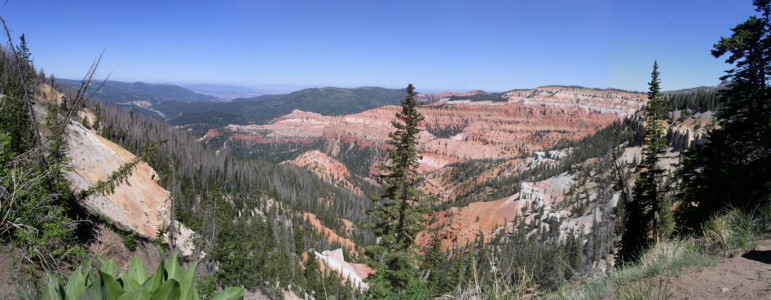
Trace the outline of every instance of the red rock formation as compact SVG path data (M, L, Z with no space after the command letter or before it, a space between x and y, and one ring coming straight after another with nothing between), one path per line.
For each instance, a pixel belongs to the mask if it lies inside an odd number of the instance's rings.
M449 163L475 159L507 159L529 154L535 151L551 146L564 139L574 140L584 137L633 112L646 102L643 94L626 92L565 87L545 87L536 89L513 91L506 94L509 102L474 102L462 101L438 102L421 107L420 111L425 117L425 126L432 128L455 127L459 129L457 134L446 138L439 138L424 130L419 137L424 158L422 171L437 170ZM363 147L382 147L393 129L391 125L398 106L384 106L356 114L340 116L328 116L296 110L265 125L230 125L217 133L227 135L230 140L248 144L287 143L308 143L321 139L347 142Z
M427 194L435 196L441 201L451 201L497 177L516 174L541 163L554 163L541 157L521 158L552 146L563 140L576 140L592 134L610 124L632 114L647 102L645 94L610 90L600 90L570 87L543 87L534 89L512 91L503 95L507 102L477 101L448 101L449 96L473 95L480 92L432 94L421 94L424 105L418 108L425 118L424 126L427 130L420 133L419 142L422 157L419 171L426 176L421 187ZM355 114L339 116L328 116L296 110L265 125L231 125L212 133L226 137L232 142L256 146L275 143L308 143L325 140L325 148L337 149L330 145L341 141L361 147L384 149L389 133L394 130L391 124L399 110L398 106L385 106ZM434 213L437 221L428 228L442 228L442 248L447 248L473 241L480 232L484 234L487 242L518 215L524 204L517 195L488 202L471 203L467 206ZM302 156L291 163L310 168L327 168L316 172L322 178L346 178L335 174L344 174L343 169L321 152L313 151ZM497 160L480 174L458 182L454 175L455 169L449 164L482 159ZM334 234L329 234L332 240L344 239ZM378 171L374 165L369 168L373 175ZM425 242L426 236L420 236L419 243ZM316 229L325 231L319 222Z
M330 228L327 227L322 224L315 214L306 212L307 213L303 213L303 218L307 221L321 234L327 236L328 242L334 242L343 246L352 253L356 253L357 246L354 242L347 238L340 236Z
M646 96L640 93L606 89L605 90L576 87L552 86L547 86L529 90L516 90L507 93L503 96L508 98L510 102L521 102L527 105L537 105L550 107L577 108L602 113L611 113L623 115L630 115L642 107L647 100Z
M476 240L480 234L484 234L484 243L488 242L504 230L509 230L512 221L522 213L523 207L543 207L546 214L551 213L552 206L556 203L564 200L564 192L572 183L572 177L564 174L535 183L523 182L521 192L498 200L486 202L475 202L463 207L453 207L447 210L433 213L431 219L437 220L426 227L430 229L439 229L442 249L446 250L455 247L461 247ZM431 237L424 233L418 236L417 241L418 245L425 245Z
M333 184L350 190L359 195L363 192L350 181L351 175L347 167L338 161L317 150L312 150L304 153L292 160L283 162L307 169L314 173L321 179Z
M476 202L464 207L454 207L447 210L433 214L437 221L429 225L427 229L435 229L440 228L441 245L443 250L447 250L456 247L461 247L475 240L480 233L484 234L485 242L489 242L492 237L495 230L501 226L505 225L508 221L512 221L520 212L523 202L518 201L518 195L488 202ZM422 233L417 240L417 244L424 245L430 237Z

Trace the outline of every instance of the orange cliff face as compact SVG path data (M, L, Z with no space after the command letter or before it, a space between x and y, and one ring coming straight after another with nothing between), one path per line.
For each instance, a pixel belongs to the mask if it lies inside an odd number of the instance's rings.
M121 228L133 231L141 236L152 239L157 238L158 228L164 228L170 224L171 206L170 193L164 189L156 182L159 178L155 171L144 162L139 162L125 183L117 186L113 194L92 196L85 199L84 204L88 209L105 217ZM68 129L68 142L69 152L72 157L71 165L73 169L65 174L76 190L84 190L105 179L122 165L134 159L134 155L116 144L77 124L72 124Z
M463 207L453 207L443 211L432 213L431 217L434 221L427 225L428 230L438 230L442 249L447 250L458 247L462 247L477 240L482 235L486 244L499 234L512 231L517 217L524 217L527 224L535 217L532 213L523 215L524 211L542 207L546 213L546 217L554 215L553 206L565 200L564 193L573 183L573 175L561 174L538 182L522 182L521 191L510 196L493 201L485 202L473 202ZM417 244L425 246L432 237L426 232L422 232L416 240ZM563 212L555 212L556 216L563 217Z
M147 163L139 161L125 182L116 186L113 193L105 195L93 195L86 198L82 203L85 208L121 229L135 232L140 236L151 239L157 238L160 229L164 230L173 224L190 236L190 240L177 239L177 243L184 255L192 251L192 237L193 233L185 227L171 220L171 206L170 193L158 184L159 176ZM95 132L74 121L70 120L66 127L66 141L70 158L69 167L65 174L73 191L81 191L89 189L100 181L105 180L123 165L134 160L136 156L120 146L102 137ZM43 84L40 89L42 97L46 102L59 103L64 99L64 95L49 85ZM85 109L78 112L80 117L88 119L92 124L95 118L91 110ZM40 105L33 106L36 114L43 116L47 114L47 110Z
M352 176L346 166L340 162L320 151L316 150L312 150L304 153L292 160L283 162L307 169L326 182L348 189L358 195L362 194L361 190L353 184L350 180Z

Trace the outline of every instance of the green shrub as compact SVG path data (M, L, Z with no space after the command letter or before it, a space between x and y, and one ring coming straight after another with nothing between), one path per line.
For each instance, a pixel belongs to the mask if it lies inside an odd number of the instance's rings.
M384 299L388 300L417 299L431 299L431 293L425 280L421 278L416 278L409 281L404 289L395 289L387 285L384 281L384 279L371 283L369 292L368 299Z
M130 251L135 251L137 246L136 236L137 235L133 232L129 233L121 233L120 235L123 242L126 248Z
M701 265L711 261L706 255L702 253L696 243L692 240L668 240L666 241L657 243L654 247L642 255L639 263L639 267L642 276L636 278L638 278L654 276L665 272L678 270L688 266Z
M73 272L65 282L53 276L49 276L49 281L42 292L42 299L49 300L92 299L173 299L196 300L200 298L196 289L194 279L197 262L192 264L185 272L180 266L175 252L166 263L161 262L152 277L141 260L136 256L132 259L128 271L119 275L115 263L111 260L101 263L99 267L95 269L91 267L91 263L87 262L85 268L79 267ZM219 300L240 299L245 294L242 288L234 287L228 287L211 298Z
M725 213L712 216L708 221L703 224L703 243L708 250L717 252L728 251L736 249L749 249L755 246L759 230L759 223L753 216L744 213L737 209L729 209Z
M70 217L72 211L64 204L71 194L63 178L56 176L61 173L61 168L46 169L34 155L40 148L31 149L23 153L13 152L11 136L4 132L3 124L0 124L0 186L4 192L0 196L0 242L7 242L24 251L24 260L46 268L55 268L59 261L65 261L83 254L83 249L76 242L77 223Z

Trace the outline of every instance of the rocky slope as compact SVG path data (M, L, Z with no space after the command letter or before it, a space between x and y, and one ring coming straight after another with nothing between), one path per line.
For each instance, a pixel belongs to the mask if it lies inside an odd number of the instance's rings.
M681 111L675 111L672 114L674 120L667 130L667 136L670 147L679 150L687 149L691 147L695 144L701 144L704 140L711 129L715 127L716 119L712 111L708 111L694 114L686 117Z
M316 150L312 150L304 153L292 160L283 162L307 169L315 174L323 180L330 183L350 190L357 194L361 195L362 193L361 189L357 187L350 181L351 175L347 167L340 162L320 151Z
M539 182L522 182L520 192L498 200L486 202L475 202L463 207L453 207L447 210L433 213L432 217L436 220L427 227L432 230L438 230L441 238L442 248L446 250L464 246L474 241L482 235L487 243L503 231L511 231L516 224L517 217L525 217L529 224L536 216L535 212L541 211L544 218L552 217L564 219L570 215L570 211L556 210L556 206L565 200L565 192L574 183L572 175L566 174L559 175ZM424 245L428 242L429 236L424 234L418 237L418 244ZM578 225L574 224L570 227L579 227L586 224Z
M112 192L107 194L94 194L84 199L82 205L92 213L122 230L133 232L142 237L151 240L160 238L159 233L174 230L178 236L173 242L183 255L191 255L194 248L193 241L195 233L178 222L171 219L171 204L170 193L158 184L159 176L146 162L139 161L126 181L116 186ZM66 128L65 139L70 159L69 168L65 174L74 192L87 190L101 181L105 181L122 166L136 159L135 155L122 147L102 137L92 130L71 119ZM41 89L43 97L46 101L59 105L65 96L48 85L43 85ZM39 120L44 120L48 113L42 104L36 104L34 108ZM93 123L94 116L88 109L82 109L79 118L88 120ZM169 242L168 237L164 236L165 242Z
M345 260L342 249L337 249L332 251L328 250L314 253L317 259L323 263L324 268L328 268L336 271L344 278L352 283L354 287L362 289L368 289L368 284L364 280L368 275L375 273L371 268L364 264L360 264L348 262Z
M134 231L145 238L155 239L159 228L164 228L170 224L170 209L171 205L169 192L157 184L158 176L153 169L143 162L139 162L126 183L117 186L113 194L103 196L97 195L89 197L85 200L84 205L91 210L111 220L124 229ZM85 190L94 185L100 180L104 180L121 166L136 158L133 154L110 141L81 126L73 125L68 127L68 144L72 158L71 164L73 169L66 174L75 190Z
M183 255L190 255L195 247L192 243L195 234L183 225L171 219L171 204L170 193L158 184L159 176L149 165L140 161L126 181L116 187L113 193L106 195L94 195L86 198L83 204L90 211L105 218L109 222L124 230L136 232L140 236L150 239L159 238L158 233L169 230L173 224L177 237L174 242ZM86 190L98 182L107 178L121 166L135 159L135 155L123 148L79 124L73 122L67 126L67 139L72 168L66 175L75 191Z
M355 253L357 250L357 245L351 240L343 236L338 235L335 231L329 228L322 224L315 214L306 212L303 215L304 220L310 224L317 232L323 236L325 236L330 243L335 243L345 248L352 253Z

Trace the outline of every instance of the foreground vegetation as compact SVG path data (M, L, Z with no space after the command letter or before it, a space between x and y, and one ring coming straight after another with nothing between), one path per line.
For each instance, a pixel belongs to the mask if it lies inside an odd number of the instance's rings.
M193 300L201 299L196 287L195 276L197 262L190 265L187 270L183 270L178 261L176 252L165 262L161 261L151 276L142 261L137 257L133 258L130 265L125 273L121 273L113 260L100 261L98 268L92 268L90 261L83 267L79 267L70 275L66 281L61 281L55 276L50 276L49 281L43 289L41 299L50 300L101 299L170 299ZM211 296L210 299L219 300L235 300L244 297L243 288L229 287ZM161 256L164 256L161 249Z
M708 266L715 263L717 258L707 254L700 249L694 240L666 240L656 244L641 256L639 262L627 265L597 279L569 284L548 296L549 299L606 299L613 294L618 299L663 299L667 297L657 297L661 293L665 293L662 286L653 282L642 280L662 274L680 272L684 267L699 266Z
M731 209L711 217L703 226L702 236L677 239L668 239L657 242L640 257L636 262L624 265L598 278L579 281L562 287L556 291L547 295L546 299L606 299L612 295L617 299L666 299L671 297L664 282L655 278L682 273L692 267L707 267L715 264L725 256L743 252L753 249L759 239L763 237L770 216L767 211L758 211L752 214L746 214L737 209Z

